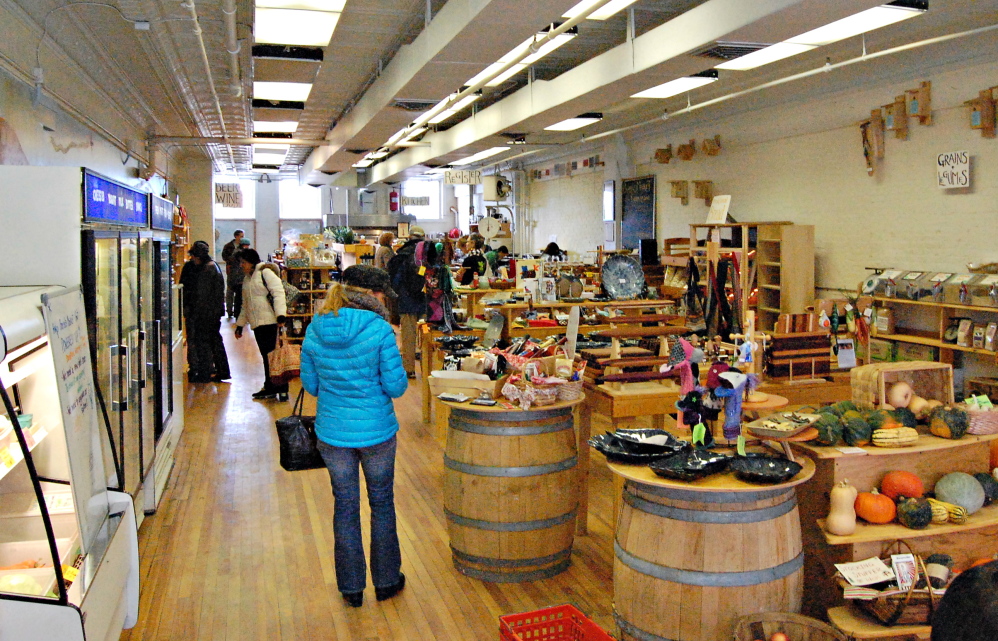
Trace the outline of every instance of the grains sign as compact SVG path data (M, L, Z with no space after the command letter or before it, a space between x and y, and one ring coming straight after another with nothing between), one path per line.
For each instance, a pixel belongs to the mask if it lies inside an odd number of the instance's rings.
M937 183L940 188L945 189L966 188L970 187L970 156L968 151L956 151L939 154L937 158Z

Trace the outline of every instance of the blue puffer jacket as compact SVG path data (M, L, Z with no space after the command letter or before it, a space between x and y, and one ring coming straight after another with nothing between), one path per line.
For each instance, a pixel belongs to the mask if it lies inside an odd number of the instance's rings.
M400 429L391 400L402 396L409 385L392 327L382 317L371 311L342 307L336 316L332 313L316 315L308 327L301 354L301 382L307 392L318 397L315 427L318 438L327 444L343 447L366 447L389 440Z

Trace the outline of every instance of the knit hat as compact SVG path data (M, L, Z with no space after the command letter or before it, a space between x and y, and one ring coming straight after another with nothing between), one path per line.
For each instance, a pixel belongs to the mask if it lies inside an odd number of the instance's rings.
M379 291L383 292L387 295L395 295L390 286L390 278L388 273L384 270L371 265L361 264L348 267L343 271L342 278L342 283L345 285L375 291Z
M242 238L239 242L240 245L244 245L247 246L251 245L251 241L247 238Z
M425 233L424 229L418 226L414 226L409 228L409 236L412 238L425 238Z
M199 240L194 242L192 246L188 251L188 255L201 259L206 259L210 257L210 252L208 242L201 240Z

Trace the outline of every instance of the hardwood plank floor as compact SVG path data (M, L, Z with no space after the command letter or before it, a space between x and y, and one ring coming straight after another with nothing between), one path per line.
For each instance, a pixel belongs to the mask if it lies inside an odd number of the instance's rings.
M414 383L395 407L401 424L396 469L396 505L406 587L398 597L379 603L369 585L362 608L349 608L338 593L332 561L332 495L326 470L287 473L279 467L274 419L290 413L290 403L256 402L249 397L262 383L262 365L251 335L236 342L228 325L222 327L233 373L232 384L190 385L183 401L187 419L170 485L156 514L146 518L140 530L141 590L139 624L122 634L122 640L326 640L349 641L498 639L498 616L572 602L607 631L614 631L611 612L612 586L612 482L601 455L593 453L590 481L591 495L588 536L576 537L570 569L549 580L516 584L492 584L465 577L453 568L443 508L443 452L430 426L421 422L419 387ZM369 513L364 499L362 510L366 548ZM606 425L594 417L594 434Z

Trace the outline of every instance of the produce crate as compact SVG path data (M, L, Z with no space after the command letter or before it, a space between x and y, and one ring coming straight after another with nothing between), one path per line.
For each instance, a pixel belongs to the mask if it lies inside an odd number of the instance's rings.
M753 641L757 639L769 639L771 635L777 632L783 632L793 641L848 641L846 634L827 624L812 618L793 613L771 612L744 616L739 619L734 630L733 641Z
M911 343L898 342L894 361L899 362L904 362L925 361L932 362L938 360L939 352L938 347Z
M970 377L965 380L964 388L965 395L976 394L983 394L987 396L994 402L998 402L998 378L988 377Z
M446 378L436 377L431 375L428 379L431 392L434 397L442 393L463 394L471 398L478 398L482 391L487 391L493 399L501 398L501 390L509 376L504 376L497 380L477 380Z
M896 345L893 341L875 338L869 338L870 361L875 362L895 362Z
M524 613L500 616L500 641L614 641L612 637L593 622L574 606L566 604Z
M911 362L875 363L854 368L850 373L852 396L853 402L871 404L877 407L885 402L886 394L893 384L902 381L907 382L918 396L931 400L938 400L948 404L954 402L953 377L951 364L918 361Z

